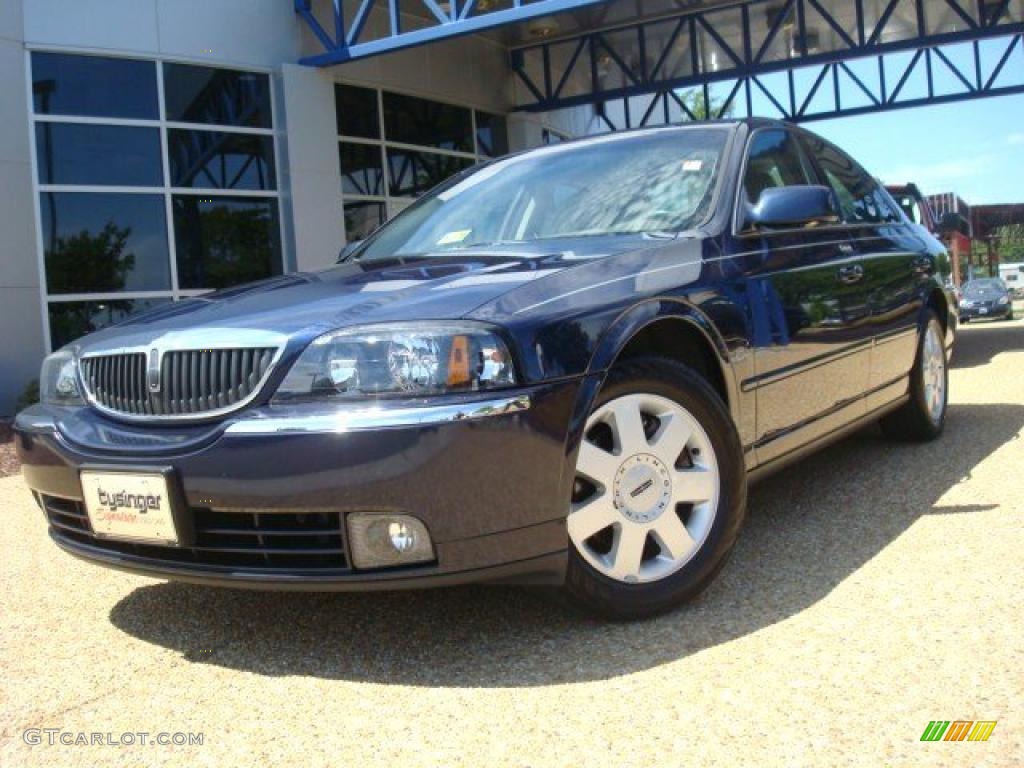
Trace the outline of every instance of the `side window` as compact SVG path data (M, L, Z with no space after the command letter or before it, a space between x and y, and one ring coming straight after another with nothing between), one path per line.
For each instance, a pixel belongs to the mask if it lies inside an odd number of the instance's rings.
M809 150L817 162L828 184L836 194L844 223L867 224L897 222L901 220L899 213L895 210L877 182L847 155L832 145L816 137L805 137Z
M779 129L762 130L755 134L748 147L748 156L744 179L744 188L747 200L752 204L756 203L763 191L769 188L812 184L811 175L799 146L790 132Z

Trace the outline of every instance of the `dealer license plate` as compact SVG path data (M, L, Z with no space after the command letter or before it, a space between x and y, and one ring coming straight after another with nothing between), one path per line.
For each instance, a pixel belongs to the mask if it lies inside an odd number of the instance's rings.
M176 544L178 540L172 513L167 478L162 473L131 473L83 471L81 477L86 510L95 534L101 537L153 542L164 544Z

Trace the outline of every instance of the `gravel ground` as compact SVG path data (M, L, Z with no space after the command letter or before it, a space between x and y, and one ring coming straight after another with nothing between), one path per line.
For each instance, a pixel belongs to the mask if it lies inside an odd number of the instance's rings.
M0 478L7 477L19 473L19 465L15 453L13 438L13 433L9 424L0 420Z
M542 591L502 588L366 595L289 595L234 592L168 584L94 568L63 555L51 545L27 491L18 478L0 479L0 506L5 514L0 565L0 766L182 765L620 766L1019 766L1024 764L1024 500L1020 485L1024 470L1024 322L970 325L962 331L951 377L952 403L944 439L920 446L886 444L872 428L757 486L751 497L751 518L733 559L701 601L667 616L641 624L604 624L576 615ZM92 732L203 732L203 746L25 746L21 732L30 727ZM921 743L918 738L932 719L995 719L999 722L987 743Z

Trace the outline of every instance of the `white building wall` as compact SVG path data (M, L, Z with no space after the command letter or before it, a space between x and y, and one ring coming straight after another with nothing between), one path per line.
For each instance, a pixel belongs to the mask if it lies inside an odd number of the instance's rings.
M40 266L37 256L36 233L29 135L28 102L21 6L19 2L0 2L0 147L0 296L0 416L13 412L17 398L29 382L37 376L44 349L40 287Z

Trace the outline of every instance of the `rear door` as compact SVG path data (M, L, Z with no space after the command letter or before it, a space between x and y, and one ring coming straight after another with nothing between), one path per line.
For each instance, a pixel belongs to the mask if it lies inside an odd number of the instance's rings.
M756 375L744 385L756 390L758 461L766 462L862 414L860 398L867 386L870 335L865 325L869 314L862 282L863 270L845 227L806 227L753 234L739 232L735 243L737 268L743 275L740 303L746 307L749 334L754 350ZM774 127L755 130L748 145L739 204L754 204L765 188L818 183L815 171L791 130Z
M893 392L902 386L914 360L917 341L917 321L925 288L936 266L923 230L907 225L894 204L878 183L850 157L833 145L814 135L802 133L801 138L825 182L834 190L853 245L864 269L863 288L870 314L868 326L872 342L868 391L873 396L868 408L881 405L903 392Z

